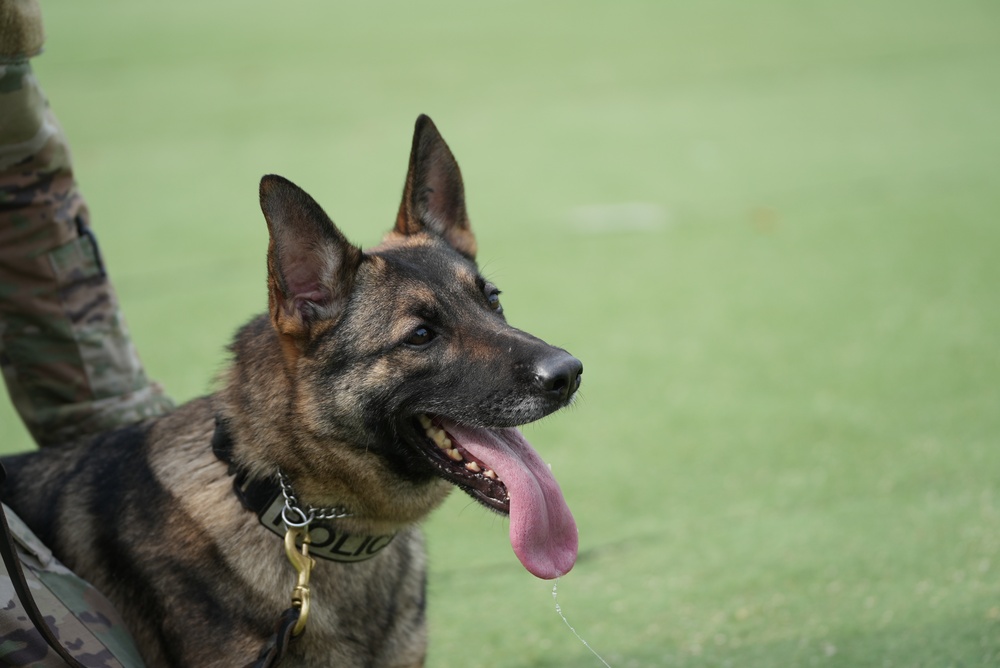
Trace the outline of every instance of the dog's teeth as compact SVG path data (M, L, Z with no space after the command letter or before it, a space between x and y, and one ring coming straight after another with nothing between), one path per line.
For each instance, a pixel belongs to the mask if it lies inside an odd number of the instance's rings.
M481 467L475 462L469 461L465 466L466 469L473 472L481 472Z
M491 479L496 479L497 477L496 473L491 469L486 469L482 474Z
M431 438L440 449L448 450L452 445L451 441L443 430L437 430L432 432Z
M430 419L425 415L419 415L418 419L424 428L427 435L435 444L441 450L450 458L456 462L465 460L457 448L453 448L453 442L448 436L446 431L432 424ZM477 465L476 471L479 470Z

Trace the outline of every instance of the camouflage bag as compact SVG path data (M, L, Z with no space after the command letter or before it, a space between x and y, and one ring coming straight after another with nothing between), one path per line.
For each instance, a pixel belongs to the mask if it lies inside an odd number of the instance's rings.
M85 667L90 668L145 668L139 654L114 608L97 590L63 566L10 509L2 506L0 546L6 571L0 575L0 666L43 668ZM4 471L0 466L0 483Z

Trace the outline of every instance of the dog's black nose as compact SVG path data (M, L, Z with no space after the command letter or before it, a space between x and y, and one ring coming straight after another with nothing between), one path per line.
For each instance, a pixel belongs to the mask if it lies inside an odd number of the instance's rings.
M581 385L583 366L578 359L562 350L556 354L550 356L539 362L536 368L536 378L540 386L546 393L563 401L568 401Z

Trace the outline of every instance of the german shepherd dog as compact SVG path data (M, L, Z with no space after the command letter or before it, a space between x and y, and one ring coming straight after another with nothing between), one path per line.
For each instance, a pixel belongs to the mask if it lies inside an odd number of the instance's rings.
M573 356L507 324L496 287L478 272L459 166L430 118L417 119L403 197L394 227L377 247L364 251L350 243L310 196L283 177L268 175L260 182L260 203L270 234L267 259L269 311L238 330L219 392L184 404L170 414L66 446L7 458L8 482L2 498L68 566L101 590L119 609L149 667L239 667L253 662L289 605L296 579L280 537L291 525L293 552L307 535L315 562L308 585L309 619L304 631L289 642L283 666L422 666L426 650L425 608L426 560L419 524L457 486L488 508L508 516L512 549L529 572L550 579L570 571L577 554L577 528L550 470L516 428L570 404L581 382L582 364Z

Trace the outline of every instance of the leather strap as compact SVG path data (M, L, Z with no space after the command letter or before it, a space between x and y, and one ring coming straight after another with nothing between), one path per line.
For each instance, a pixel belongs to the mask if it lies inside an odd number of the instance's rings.
M293 637L292 632L299 618L300 609L296 607L291 607L281 614L275 635L264 644L256 660L248 664L243 668L273 668L278 665L284 657L290 641Z
M25 579L15 542L7 522L5 513L0 511L0 519L3 535L0 539L0 552L18 598L33 625L52 650L72 668L87 668L68 652L52 632L36 605L27 583ZM6 472L0 463L0 486L6 480Z

